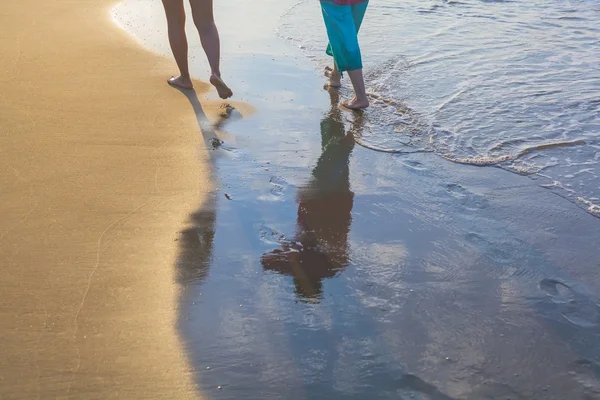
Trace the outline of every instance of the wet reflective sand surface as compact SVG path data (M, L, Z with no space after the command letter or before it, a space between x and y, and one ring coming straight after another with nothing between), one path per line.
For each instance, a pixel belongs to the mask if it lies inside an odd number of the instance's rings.
M216 8L224 45L223 70L238 99L229 108L198 82L197 92L179 92L163 83L175 67L170 60L156 57L105 25L86 35L83 23L75 40L69 35L72 25L24 21L39 30L38 40L27 40L18 23L4 44L13 51L0 61L6 77L18 69L29 79L29 87L3 81L1 119L10 134L0 137L3 224L0 231L0 259L2 263L0 398L111 398L318 399L600 399L600 290L599 221L589 211L541 186L540 181L499 168L462 164L421 144L431 143L427 108L389 92L377 94L373 107L363 114L348 113L337 106L350 91L325 91L320 71L306 57L312 48L297 49L274 34L296 16L310 28L320 15L306 11L307 2L266 0L260 10L254 2L227 0ZM149 49L168 54L161 4L144 0L129 0L112 12L113 18ZM81 83L86 90L66 91L67 78L59 61L79 59L92 40L91 63L107 71ZM71 15L55 4L52 12L93 24L106 8L80 8ZM207 72L197 38L190 39L192 75L201 79ZM446 18L458 9L484 6L443 2L432 10ZM57 31L70 56L53 49L44 38ZM460 141L477 142L455 133L452 149L472 151ZM127 65L151 67L144 75L124 74ZM539 148L535 151L577 151L575 147ZM31 53L48 63L39 73ZM442 109L456 111L464 94ZM469 117L459 113L443 121L467 121ZM446 82L434 74L423 85ZM382 1L376 12L385 12L390 3Z
M600 397L598 332L600 323L598 257L593 238L600 237L598 220L581 208L543 188L534 180L500 169L456 164L434 153L410 147L410 141L395 153L373 152L373 130L390 109L413 126L411 140L421 141L423 122L420 110L385 96L363 115L340 111L338 101L350 93L321 90L322 80L313 63L304 61L304 51L272 38L281 21L268 18L238 45L252 54L224 56L239 96L258 109L253 118L219 123L215 134L228 139L212 153L217 191L189 218L193 226L180 234L177 276L183 288L179 324L196 377L208 396L218 399L323 399L327 398L504 399L591 399ZM224 43L234 43L238 30L256 8L233 1L222 5L220 18ZM271 2L273 13L288 17L306 4ZM138 28L143 42L161 52L165 45L146 28ZM198 58L193 65L200 77L207 67Z
M276 132L295 144L303 141L304 150L290 151L297 158L306 159L308 169L288 162L285 150L262 146L259 153L222 146L223 157L216 162L220 188L213 197L213 208L201 210L193 216L197 228L184 234L178 267L184 288L180 325L200 381L215 398L274 398L313 399L327 398L518 399L598 398L598 326L600 320L597 267L599 261L589 237L600 234L597 219L526 180L499 170L459 166L430 155L392 155L368 151L347 140L361 129L361 116L349 116L325 104L320 119L309 109L301 115L312 123L313 130ZM230 133L246 130L258 121L232 125Z

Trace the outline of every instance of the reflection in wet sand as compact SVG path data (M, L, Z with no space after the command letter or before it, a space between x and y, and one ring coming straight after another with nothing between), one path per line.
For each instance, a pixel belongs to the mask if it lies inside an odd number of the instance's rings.
M331 104L322 120L314 119L321 132L320 154L313 168L295 193L287 190L294 185L283 176L279 180L287 184L276 201L264 200L260 189L233 185L253 172L254 182L271 182L275 171L255 168L244 157L219 159L217 171L222 185L236 191L231 201L215 195L191 217L192 226L180 235L179 280L184 286L180 324L200 386L224 399L414 398L427 399L586 399L598 393L597 355L594 298L587 296L568 281L542 277L561 274L553 262L525 241L524 232L508 229L503 218L487 216L495 201L442 167L435 171L415 158L409 168L398 167L412 159L365 152L361 147L353 148L353 135L360 135L363 125L361 116L347 117L337 107L336 93L332 93ZM205 136L214 137L223 133L209 124L197 99L190 97ZM259 234L264 226L276 232L268 242ZM222 147L213 156L228 151Z
M180 254L177 260L177 282L183 285L196 282L201 282L205 280L210 267L214 234L214 229L216 217L214 196L211 196L203 205L201 210L199 210L191 216L191 226L181 232L180 243Z
M360 129L363 119L362 114L357 114L350 132L347 135L339 106L339 94L336 90L330 89L331 109L321 123L321 143L322 153L312 172L310 181L298 191L297 199L298 207L296 235L292 240L281 240L281 248L263 255L261 260L264 269L273 271L293 277L297 295L305 299L317 300L322 294L322 280L335 276L348 265L348 236L352 219L351 214L353 205L354 195L350 188L349 171L349 158L354 146L353 135Z
M296 215L294 233L289 239L277 234L279 247L265 252L262 241L257 247L248 238L259 220L264 221L260 203L247 208L242 195L233 202L213 195L191 218L192 225L180 235L180 253L177 265L179 282L185 286L180 322L201 387L215 390L222 385L219 396L225 398L274 398L307 399L340 397L362 399L366 393L376 393L375 398L397 395L422 396L431 399L447 400L452 399L433 383L406 371L405 364L390 357L390 351L380 337L378 317L351 292L362 290L352 285L340 288L340 280L333 281L329 299L323 299L323 280L339 276L348 265L356 266L350 240L355 193L351 190L349 165L355 138L364 127L364 115L354 114L347 130L344 121L348 118L338 107L339 95L332 90L330 108L320 123L321 153L305 184L299 187L295 197ZM404 254L397 241L385 252L387 243L378 240L377 252L388 258L389 267L396 265L398 250ZM288 292L288 286L273 274L260 274L253 268L259 260L263 270L293 277L295 294ZM207 123L198 99L188 94L201 128ZM202 130L206 139L218 136L221 132L211 124ZM332 308L340 308L341 313L330 313ZM370 252L369 260L380 260ZM295 306L294 296L303 300ZM275 293L284 296L276 301ZM221 178L229 176L221 171Z
M200 386L224 399L250 398L265 399L375 398L468 399L586 399L598 393L595 297L588 296L562 274L552 260L529 243L527 231L511 229L498 215L498 205L513 197L499 182L495 197L481 192L478 174L470 186L462 168L456 173L444 163L427 165L420 156L393 157L353 147L352 135L360 135L363 125L361 116L347 117L338 108L335 92L323 120L313 117L313 126L320 125L321 144L311 143L319 155L315 165L295 193L291 171L260 168L246 157L218 158L215 169L223 187L233 190L233 200L214 195L191 218L192 225L180 235L179 280L184 286L180 324ZM198 100L189 96L206 139L223 134L209 123ZM283 185L277 200L263 196L275 174ZM255 186L235 184L250 176ZM213 157L228 152L225 145L212 153ZM260 234L262 229L275 233L265 240Z
M190 216L190 226L181 232L179 240L180 252L177 261L176 270L178 283L185 285L197 282L203 282L207 275L210 267L216 220L216 199L214 194L209 194L200 208ZM198 126L205 143L215 148L223 142L220 138L225 134L220 131L225 125L234 107L225 102L220 108L225 111L219 113L216 122L212 123L208 118L195 89L177 89L188 99L193 109ZM210 175L214 176L214 172Z

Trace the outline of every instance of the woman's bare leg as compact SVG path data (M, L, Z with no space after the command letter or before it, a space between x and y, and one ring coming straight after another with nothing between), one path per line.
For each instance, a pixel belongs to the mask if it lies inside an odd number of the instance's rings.
M366 109L369 105L369 101L366 92L363 74L363 70L361 69L354 70L348 71L348 74L352 83L355 92L355 96L353 100L343 103L344 107L356 110Z
M190 88L193 86L191 80L188 67L188 47L185 29L185 12L183 4L183 0L162 0L167 20L169 41L174 57L180 71L180 76L176 77L171 77L168 81L169 84L183 88Z
M192 11L193 19L200 36L201 43L207 57L211 70L211 74L210 81L216 89L220 97L224 99L231 97L233 93L221 78L220 65L220 40L218 30L214 21L213 10L213 0L190 0Z

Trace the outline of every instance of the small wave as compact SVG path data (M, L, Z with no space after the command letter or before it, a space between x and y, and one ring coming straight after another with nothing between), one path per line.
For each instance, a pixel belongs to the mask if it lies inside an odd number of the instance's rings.
M373 92L368 94L371 100L371 107L365 114L365 120L360 130L356 132L354 136L355 142L361 146L378 152L399 153L433 152L427 126L417 113L400 101Z
M600 205L594 203L582 197L578 197L577 200L581 203L582 203L587 207L587 211L591 214L597 217L600 217Z
M557 20L566 21L575 21L582 22L587 21L587 19L583 17L577 16L561 16L556 18Z
M522 7L522 2L506 0L456 1L443 0L399 2L384 0L378 8L374 8L368 23L362 28L361 37L365 55L365 80L371 93L372 107L364 113L365 125L355 137L356 144L374 151L392 153L432 152L452 162L477 166L495 166L530 178L599 217L598 187L600 154L595 135L598 128L598 100L594 92L596 65L589 43L580 43L581 38L589 39L589 34L581 36L581 21L598 10L595 1L585 0L570 8L555 4L548 8ZM320 22L308 17L313 13L311 0L290 0L290 8L281 21L279 35L293 46L302 48L306 56L322 67L331 61L323 52L324 32ZM379 30L383 25L392 30L400 39L381 47ZM558 51L555 45L537 45L538 40L530 40L528 36L542 37L540 32L557 40L565 50ZM514 35L514 40L492 34L490 27ZM340 91L343 98L353 96L348 82ZM502 3L501 7L490 9L492 3ZM578 201L578 195L590 202Z
M535 151L541 151L550 150L563 147L569 147L583 145L587 144L585 140L574 140L572 141L565 141L549 143L545 143L528 147L523 150L518 154L516 158L522 157Z
M568 147L587 144L584 140L576 140L572 141L565 141L539 144L526 147L516 154L514 155L507 154L503 155L478 155L459 157L449 153L443 154L443 157L455 163L466 164L481 166L489 166L496 165L516 160L533 152L540 151L550 150L563 147ZM519 173L526 174L530 174L534 172L529 168L524 168L521 166L515 166L512 169Z
M402 154L421 153L432 152L434 151L429 149L423 148L416 148L408 146L403 148L393 147L380 146L375 144L370 143L359 138L355 137L355 143L367 149L379 152L394 154Z
M451 154L444 154L443 157L452 162L462 164L466 164L478 166L491 166L499 164L513 160L514 159L510 155L496 156L490 156L480 155L464 157L456 157Z
M515 160L517 162L508 165L507 170L525 176L529 176L540 173L545 167L542 167L534 164L526 163L519 163Z

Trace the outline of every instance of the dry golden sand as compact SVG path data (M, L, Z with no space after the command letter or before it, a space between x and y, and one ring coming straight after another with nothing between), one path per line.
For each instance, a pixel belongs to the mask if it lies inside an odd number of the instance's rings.
M174 69L172 61L146 52L110 22L109 10L113 2L105 0L4 1L0 8L0 239L0 398L99 398L157 398L180 399L198 396L176 328L178 288L174 276L178 232L185 226L189 213L198 208L211 184L209 161L188 100L164 81Z

